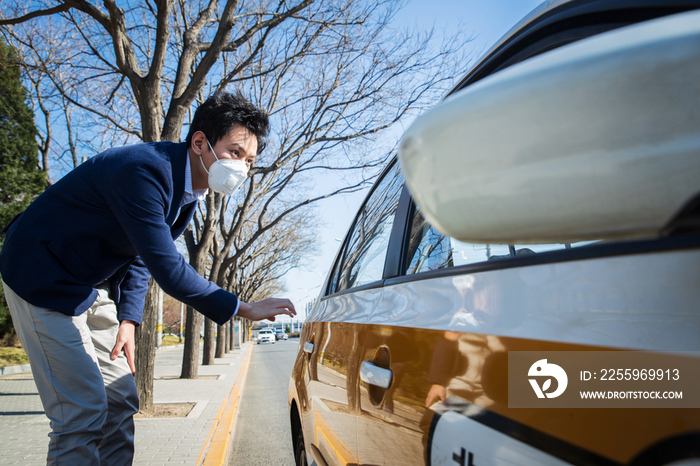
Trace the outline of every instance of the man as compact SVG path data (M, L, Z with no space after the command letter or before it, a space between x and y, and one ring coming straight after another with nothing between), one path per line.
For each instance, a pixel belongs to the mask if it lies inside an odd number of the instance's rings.
M229 194L242 183L257 154L262 150L269 126L268 116L239 95L220 93L209 98L196 111L185 143L150 143L107 150L82 164L49 188L7 227L4 246L0 256L0 272L15 328L28 355L34 377L46 413L52 423L47 464L91 464L114 465L131 464L133 457L134 415L138 410L138 398L134 378L134 328L141 320L150 275L154 277L164 291L222 325L236 315L253 320L272 319L278 314L296 315L290 300L273 298L249 304L200 277L177 250L173 241L185 230L193 215L198 199L202 199L209 188Z

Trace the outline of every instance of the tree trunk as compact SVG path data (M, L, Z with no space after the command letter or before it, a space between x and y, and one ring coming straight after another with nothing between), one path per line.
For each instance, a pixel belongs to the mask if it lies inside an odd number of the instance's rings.
M224 357L225 353L226 328L226 323L222 326L217 326L216 346L215 353L215 358L220 358Z
M185 346L183 350L183 358L182 369L180 378L195 379L198 377L199 348L201 323L202 315L192 308L188 306L186 312L185 341Z
M203 220L203 224L198 240L191 224L184 232L185 240L190 258L190 263L199 275L205 276L207 254L216 232L216 225L218 217L218 210L223 196L215 196L211 189L206 199L207 215ZM197 315L197 321L192 323L194 328L190 329L190 308L188 308L187 332L196 332L196 342L189 346L185 345L183 356L183 373L184 375L185 360L189 360L191 365L197 365L199 356L199 337L202 315L192 309L192 313ZM213 364L213 344L210 355L207 336L210 326L215 324L206 318L205 333L205 341L203 359L203 365ZM197 370L192 368L195 377L188 377L182 376L182 378L196 378Z
M202 365L215 365L215 335L217 324L206 317L205 322L205 328L204 341L203 356Z
M136 367L135 379L138 391L140 411L145 412L150 412L153 408L153 390L156 336L155 332L157 315L156 311L159 289L152 277L149 282L149 289L147 293L142 321L140 326L136 329L135 336L136 351L135 349Z

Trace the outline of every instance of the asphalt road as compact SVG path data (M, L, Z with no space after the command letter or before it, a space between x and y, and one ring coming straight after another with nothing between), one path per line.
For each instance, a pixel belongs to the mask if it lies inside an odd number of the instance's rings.
M274 344L266 343L254 346L237 418L230 464L234 466L276 465L283 466L294 466L294 462L288 408L288 385L292 367L297 353L299 340L292 339L287 341L279 341Z

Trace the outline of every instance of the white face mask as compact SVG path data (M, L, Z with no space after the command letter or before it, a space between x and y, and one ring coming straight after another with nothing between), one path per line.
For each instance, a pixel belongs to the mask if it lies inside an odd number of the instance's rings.
M217 160L211 165L209 170L207 170L200 155L200 161L205 170L208 174L208 182L209 186L213 191L228 195L232 195L243 183L247 177L248 169L246 162L241 160L225 159L219 159L207 139L210 149Z

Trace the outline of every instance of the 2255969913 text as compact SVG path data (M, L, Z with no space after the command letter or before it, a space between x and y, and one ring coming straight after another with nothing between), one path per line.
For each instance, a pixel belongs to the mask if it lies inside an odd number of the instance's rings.
M519 408L535 407L541 408L700 408L700 359L696 353L668 353L633 351L541 351L537 352L511 351L508 358L508 407Z

